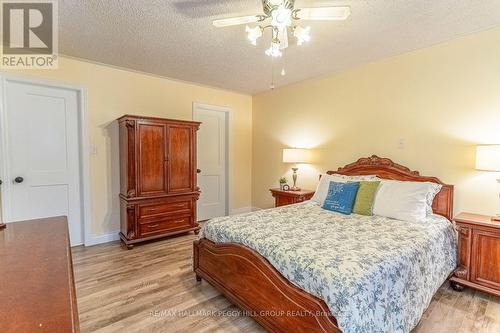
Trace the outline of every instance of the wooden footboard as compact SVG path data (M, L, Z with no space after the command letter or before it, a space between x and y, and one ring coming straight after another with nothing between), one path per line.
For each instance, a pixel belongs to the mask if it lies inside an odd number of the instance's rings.
M323 301L293 285L276 270L266 259L250 248L237 244L217 244L205 238L194 242L194 261L193 265L198 281L202 278L222 292L227 298L244 310L270 332L341 332L336 321Z

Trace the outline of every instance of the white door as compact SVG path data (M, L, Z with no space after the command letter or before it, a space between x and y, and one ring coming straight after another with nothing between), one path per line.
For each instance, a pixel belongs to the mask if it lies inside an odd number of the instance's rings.
M194 119L202 123L197 134L197 155L198 167L201 171L198 175L198 185L201 190L201 194L197 204L197 220L201 221L216 217L227 215L227 209L226 186L227 182L226 175L227 148L226 144L227 118L227 113L221 108L194 104Z
M6 132L4 147L6 148L6 165L3 193L6 197L5 218L7 222L12 222L31 219L64 215L68 217L71 244L75 245L83 243L81 209L78 109L78 91L9 80L5 80L4 95L5 114L3 119Z

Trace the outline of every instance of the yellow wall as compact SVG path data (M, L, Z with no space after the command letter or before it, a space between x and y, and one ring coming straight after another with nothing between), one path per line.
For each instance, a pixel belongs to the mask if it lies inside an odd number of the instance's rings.
M474 145L478 143L500 143L500 28L370 64L337 75L307 81L254 96L250 96L61 57L58 70L12 72L86 87L88 92L88 113L90 141L97 149L97 155L91 155L92 233L97 235L118 230L119 211L118 206L119 179L116 118L124 114L136 114L192 120L192 102L232 107L230 174L233 180L230 190L232 209L251 207L271 207L273 202L267 188L276 185L279 177L286 174L290 180L289 166L281 163L281 148L294 146L314 148L315 163L300 168L299 185L308 188L316 187L318 174L372 154L389 157L426 175L434 175L456 186L455 209L489 214L500 211L499 186L495 181L499 174L474 171ZM397 149L400 138L405 140L405 149Z
M331 76L307 81L253 96L253 206L268 207L274 204L267 188L277 184L278 178L286 173L290 180L289 166L281 163L281 149L291 146L314 148L315 163L299 169L299 186L315 189L318 174L373 154L390 158L423 174L437 176L447 183L456 185L455 212L463 210L491 214L500 211L498 174L475 171L475 143L500 143L500 28L454 40L429 48L397 56ZM400 138L405 140L405 149L397 149Z
M90 157L92 221L91 233L97 235L119 230L119 200L118 127L114 120L125 114L132 114L192 120L192 103L196 102L230 107L232 111L229 137L230 141L230 175L234 181L230 190L232 209L251 207L251 173L252 97L236 93L143 74L62 57L59 60L59 69L38 71L10 71L14 74L31 75L47 79L86 87L88 95L88 113L90 141L97 149L97 154Z

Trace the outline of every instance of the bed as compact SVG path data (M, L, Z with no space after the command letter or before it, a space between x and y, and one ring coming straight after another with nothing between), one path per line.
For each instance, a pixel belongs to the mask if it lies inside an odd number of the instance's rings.
M456 234L452 224L453 186L444 184L435 177L425 177L388 159L373 156L364 158L328 174L357 175L376 175L381 178L408 181L434 182L443 185L433 202L433 212L424 223L409 223L379 216L367 217L356 215L345 216L324 210L313 202L308 202L245 214L214 219L205 224L198 240L194 242L194 271L198 280L204 279L217 288L228 298L271 332L408 332L416 325L438 288L456 268Z

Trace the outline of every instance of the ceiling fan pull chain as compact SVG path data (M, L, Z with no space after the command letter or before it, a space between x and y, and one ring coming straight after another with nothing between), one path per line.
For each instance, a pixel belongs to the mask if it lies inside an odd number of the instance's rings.
M282 68L281 72L281 76L285 76L286 74L286 69L285 71L286 65L286 49L284 49L283 52Z
M271 75L271 82L270 89L273 90L275 89L274 78L274 57L271 57L271 68L272 66Z

